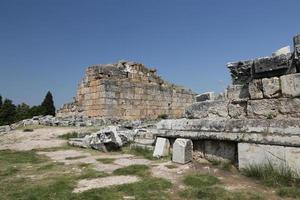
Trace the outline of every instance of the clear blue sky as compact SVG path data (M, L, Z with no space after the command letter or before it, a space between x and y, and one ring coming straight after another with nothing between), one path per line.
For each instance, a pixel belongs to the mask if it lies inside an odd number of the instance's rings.
M70 101L76 92L77 86L87 67L92 64L107 63L112 63L122 59L138 61L152 67L156 67L160 75L169 81L192 89L197 92L214 91L221 92L230 82L230 77L226 66L226 62L269 55L278 48L287 45L292 45L292 36L300 32L299 18L300 0L200 0L48 0L0 0L0 92L3 96L11 99L16 103L25 102L31 105L39 104L48 90L52 91L57 106Z

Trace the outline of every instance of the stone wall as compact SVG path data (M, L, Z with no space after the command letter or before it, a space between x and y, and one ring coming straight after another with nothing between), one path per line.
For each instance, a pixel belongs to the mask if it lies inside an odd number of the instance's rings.
M208 159L225 159L237 164L239 168L244 168L254 164L255 165L267 164L270 162L275 166L287 166L296 171L300 171L300 162L298 161L300 156L300 69L299 65L300 45L300 34L294 38L294 52L290 52L288 47L282 48L272 54L272 56L245 61L232 62L227 65L230 71L232 79L232 83L223 94L217 94L210 92L198 95L196 97L197 102L187 107L183 116L186 118L173 120L164 120L157 124L157 135L161 137L170 138L188 138L194 141L194 149L195 153Z
M58 111L57 115L61 117L67 117L77 115L81 115L87 117L93 117L111 118L131 120L134 119L154 119L162 115L166 115L171 118L176 118L181 116L185 108L193 103L196 95L191 91L167 82L162 79L156 74L156 70L147 68L142 64L131 62L120 62L115 64L99 65L91 66L86 70L86 74L79 86L74 103L64 105L63 108Z

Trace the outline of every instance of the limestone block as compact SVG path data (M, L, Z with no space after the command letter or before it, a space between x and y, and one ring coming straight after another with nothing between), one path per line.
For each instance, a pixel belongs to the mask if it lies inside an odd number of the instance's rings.
M203 102L199 102L195 103L190 106L187 107L183 115L184 117L192 119L205 118L223 118L228 117L228 111L227 106L229 102L227 101L205 101Z
M287 165L292 169L299 172L300 170L300 148L294 147L285 147L285 157Z
M173 145L173 152L172 161L177 163L184 164L188 163L188 162L192 161L193 147L193 145L192 140L188 139L187 139L180 138L176 139Z
M246 143L238 143L238 159L239 169L247 168L250 165L255 165L268 164L269 162L277 166L281 166L285 164L285 147L283 146L269 145L265 145Z
M280 81L278 77L273 77L271 78L266 78L262 79L263 91L264 97L268 98L272 98L279 97L281 94Z
M196 102L200 102L210 100L214 100L215 98L215 93L213 92L205 92L207 93L203 93L196 96Z
M228 113L230 117L236 119L245 118L247 114L246 112L247 108L247 103L245 102L242 102L238 103L232 103L228 104Z
M258 118L269 118L269 119L277 117L279 115L278 106L278 100L276 99L262 99L260 100L249 100L247 106L247 114L248 118L253 118L251 119Z
M158 137L156 141L155 147L153 155L153 157L161 157L168 156L169 154L170 147L170 143L168 139L166 138L164 138Z
M300 95L300 73L296 73L298 74L292 74L281 76L280 78L282 93L284 97L299 97Z
M227 92L227 98L230 100L237 100L250 98L249 97L248 85L232 85L228 87Z
M263 98L263 94L262 90L263 92L262 80L260 79L255 79L250 82L249 81L248 91L249 89L249 94L251 99L261 99Z

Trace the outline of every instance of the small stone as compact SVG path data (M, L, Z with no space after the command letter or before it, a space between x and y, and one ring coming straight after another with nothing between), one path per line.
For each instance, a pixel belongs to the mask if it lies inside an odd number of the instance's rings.
M153 157L160 157L167 156L169 155L170 143L168 139L166 138L164 138L158 137L156 141L155 149L154 150Z
M179 138L175 140L173 147L173 154L172 161L177 163L184 164L188 163L188 162L192 161L193 145L192 140L188 139L185 139Z

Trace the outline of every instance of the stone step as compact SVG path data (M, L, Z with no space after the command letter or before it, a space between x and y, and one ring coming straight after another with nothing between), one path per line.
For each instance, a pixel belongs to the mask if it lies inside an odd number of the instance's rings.
M156 135L151 132L140 132L136 137L136 138L143 139L155 139Z

